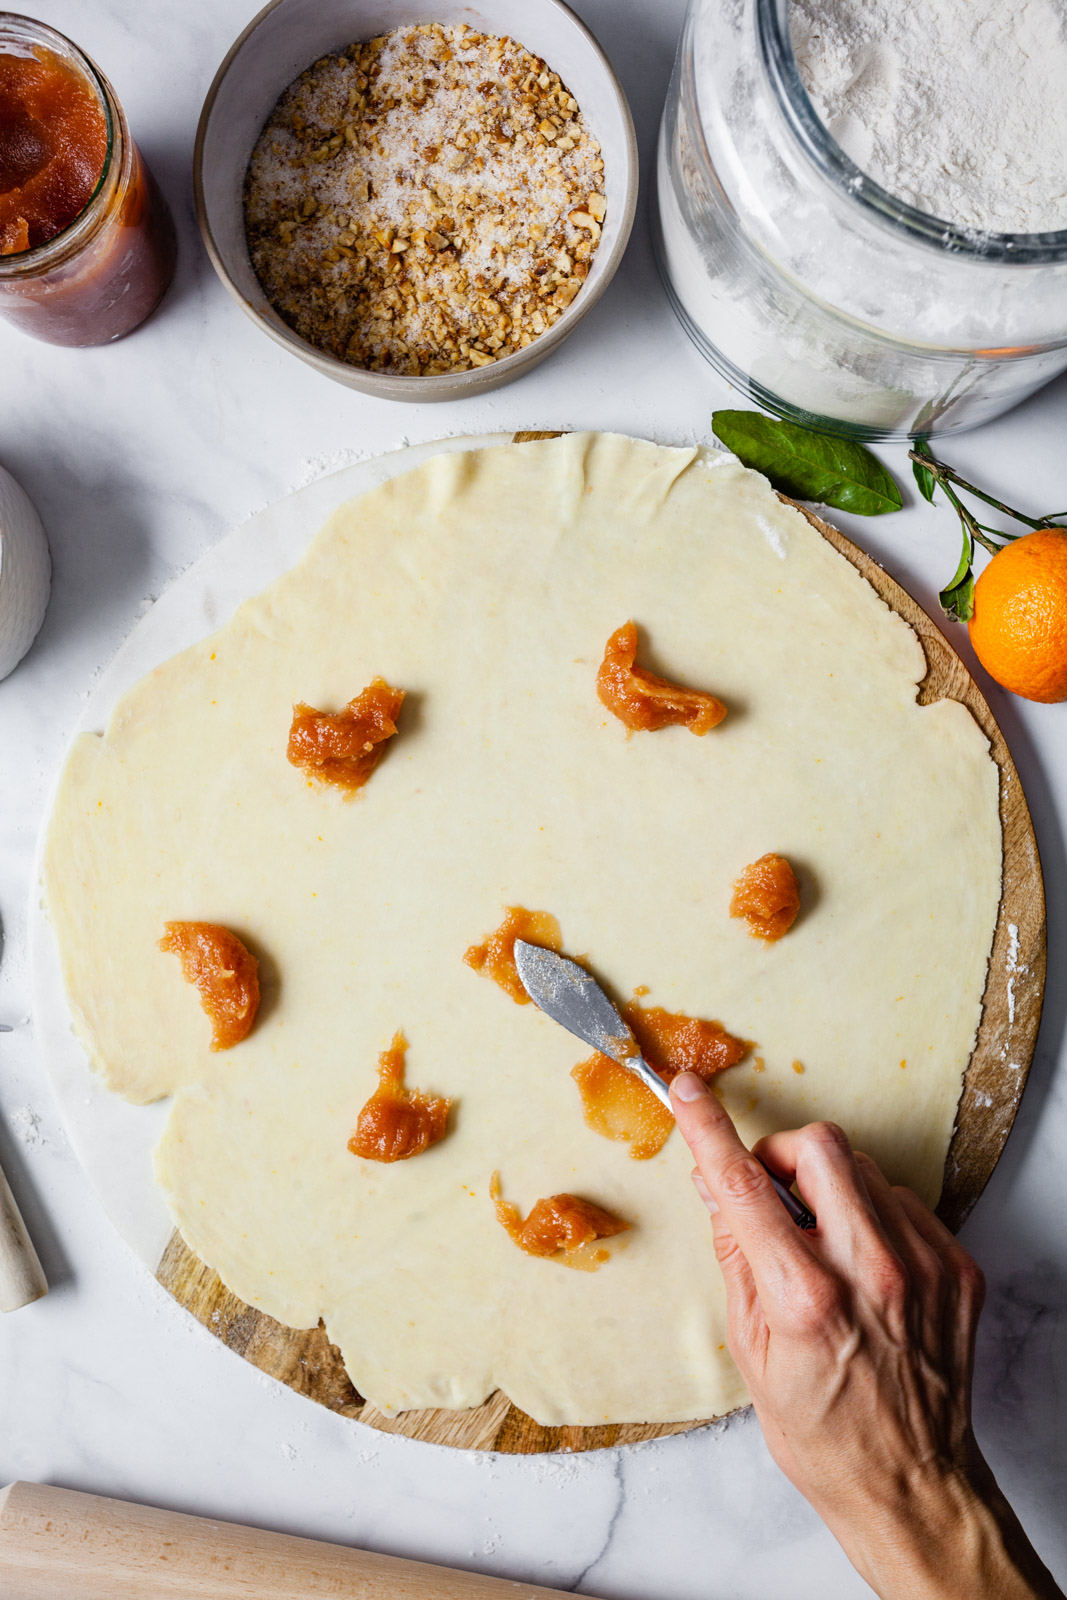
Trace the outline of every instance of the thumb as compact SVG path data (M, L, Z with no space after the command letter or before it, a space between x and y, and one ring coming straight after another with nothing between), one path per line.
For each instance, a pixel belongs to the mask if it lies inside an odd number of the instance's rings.
M707 1209L712 1221L715 1252L726 1290L730 1348L735 1358L743 1367L745 1352L755 1349L764 1322L753 1273L745 1256L698 1166L692 1173L694 1188ZM696 1074L684 1073L672 1082L672 1105L681 1131L699 1162L702 1154L702 1132L709 1121L719 1127L720 1134L740 1152L744 1150L725 1112L704 1081Z
M725 1284L731 1349L736 1359L739 1347L748 1348L762 1318L756 1287L751 1269L724 1216L710 1192L698 1169L691 1174L694 1188L708 1210L712 1222L715 1253Z

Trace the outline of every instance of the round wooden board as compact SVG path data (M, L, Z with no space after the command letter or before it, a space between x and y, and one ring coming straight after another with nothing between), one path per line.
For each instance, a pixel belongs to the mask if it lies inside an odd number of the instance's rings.
M1003 843L1003 883L978 1036L965 1076L938 1211L950 1228L958 1230L991 1176L1014 1120L1029 1071L1040 1022L1046 962L1045 903L1037 844L1022 786L1002 734L978 685L934 622L899 584L851 541L802 506L795 507L863 575L889 607L910 623L922 643L928 670L917 692L921 704L952 697L966 706L987 736L1000 773L1000 813ZM387 1417L363 1399L351 1383L336 1347L330 1344L323 1328L296 1331L239 1301L174 1232L156 1274L168 1291L225 1345L264 1372L341 1415L361 1420L380 1430L441 1445L513 1453L584 1451L653 1439L708 1425L700 1421L671 1424L624 1424L586 1428L540 1426L497 1390L482 1406L464 1411L420 1410ZM516 442L555 437L553 433L519 433Z

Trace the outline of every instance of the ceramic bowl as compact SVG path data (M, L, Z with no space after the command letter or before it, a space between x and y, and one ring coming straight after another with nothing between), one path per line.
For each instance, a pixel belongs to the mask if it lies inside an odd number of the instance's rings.
M0 679L7 676L27 652L42 624L50 593L51 565L46 535L36 510L26 493L9 473L0 466Z
M454 400L492 390L531 370L555 350L599 299L619 266L628 240L636 207L638 160L632 117L622 88L595 38L562 0L480 0L477 5L439 4L430 9L410 0L274 0L242 32L217 71L201 113L194 152L194 186L198 220L209 256L224 284L248 315L281 345L319 371L345 385L380 398L408 401ZM296 334L271 307L252 270L244 233L242 188L250 153L281 92L304 70L322 56L393 29L431 21L451 26L462 23L491 34L512 37L548 63L567 85L599 143L604 163L607 211L601 240L581 292L552 327L524 348L481 369L440 375L404 376L368 371L324 354Z

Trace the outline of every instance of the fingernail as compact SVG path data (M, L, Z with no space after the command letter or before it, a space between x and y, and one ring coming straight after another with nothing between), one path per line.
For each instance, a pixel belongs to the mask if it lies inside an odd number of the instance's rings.
M693 1102L707 1095L707 1089L703 1081L697 1074L690 1072L681 1072L673 1079L670 1086L672 1094L685 1103Z
M693 1184L697 1192L711 1216L717 1215L719 1207L699 1172L695 1170L691 1175Z

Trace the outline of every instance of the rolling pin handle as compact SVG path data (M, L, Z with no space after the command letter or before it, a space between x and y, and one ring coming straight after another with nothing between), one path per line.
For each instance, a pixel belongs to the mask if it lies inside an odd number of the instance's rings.
M168 1600L318 1600L470 1600L566 1600L559 1590L339 1546L22 1481L0 1490L0 1595L5 1600Z

